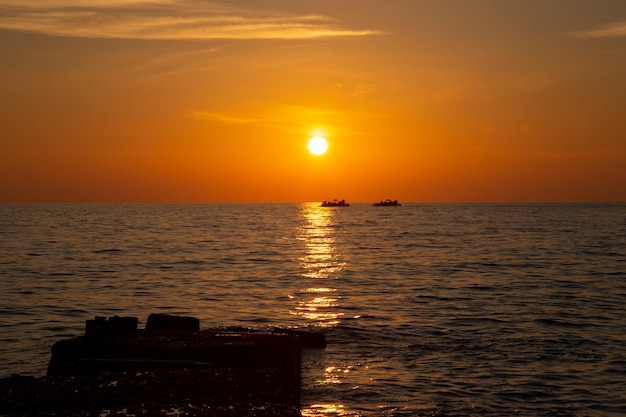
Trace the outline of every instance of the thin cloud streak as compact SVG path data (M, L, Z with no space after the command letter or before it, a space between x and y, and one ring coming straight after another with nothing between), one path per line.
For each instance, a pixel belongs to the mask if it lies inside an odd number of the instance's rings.
M262 119L248 118L228 115L216 113L207 112L203 111L194 111L190 114L192 118L200 120L217 122L225 124L243 124L258 123Z
M234 113L199 110L192 110L188 112L190 118L207 122L225 125L252 125L259 127L274 129L280 129L295 136L305 134L312 133L312 124L319 126L318 130L329 131L336 135L346 136L365 133L353 127L363 124L361 122L383 117L384 115L370 112L337 110L332 108L298 106L288 105L277 105L267 108L255 109Z
M0 10L4 16L0 21L0 29L30 32L63 37L119 39L164 40L262 39L308 39L338 37L354 37L374 35L383 33L375 30L357 30L344 28L331 18L319 15L290 15L229 7L218 3L199 3L192 0L173 1L169 0L136 1L118 0L107 2L96 0L69 2L60 0L49 2L30 0L19 2L15 0L0 0Z
M116 7L131 7L143 5L173 5L180 1L174 0L0 0L0 7L13 7L37 9L58 8L80 7L84 8L89 7L105 8Z
M621 22L616 22L599 26L596 28L583 31L579 31L571 32L567 33L568 36L578 38L590 38L594 39L601 38L617 38L626 37L626 21L619 21Z

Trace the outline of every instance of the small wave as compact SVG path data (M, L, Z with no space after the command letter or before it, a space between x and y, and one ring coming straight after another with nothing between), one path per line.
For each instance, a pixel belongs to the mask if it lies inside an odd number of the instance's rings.
M469 290L482 291L491 291L496 289L495 287L486 285L472 285L465 288Z
M0 308L0 316L4 315L21 316L33 316L37 314L33 311L19 310L21 309L12 308L8 307L10 308Z
M248 258L244 260L255 263L263 263L272 262L272 260L263 258Z
M507 323L505 322L507 321L494 318L486 317L455 317L457 318L452 318L452 321L463 322L477 323L481 322L502 323Z
M534 322L538 324L552 326L573 327L583 327L584 325L585 324L567 322L554 319L535 319Z
M43 326L42 325L41 330L49 332L59 333L60 334L64 332L68 332L72 330L74 330L73 329L67 326L62 326L58 325L60 326Z
M122 249L114 248L106 248L108 249L103 249L95 250L92 252L98 254L105 253L116 253L124 251Z
M158 268L163 269L168 269L174 268L179 266L196 265L202 265L206 263L206 260L202 259L183 259L176 261L170 263L172 264L168 265L159 265Z

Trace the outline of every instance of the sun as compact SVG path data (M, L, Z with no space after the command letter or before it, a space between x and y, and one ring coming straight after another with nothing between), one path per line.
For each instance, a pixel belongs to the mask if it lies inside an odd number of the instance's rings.
M325 138L319 136L315 136L309 140L308 144L308 148L311 153L315 155L322 155L327 151L328 147L328 143Z

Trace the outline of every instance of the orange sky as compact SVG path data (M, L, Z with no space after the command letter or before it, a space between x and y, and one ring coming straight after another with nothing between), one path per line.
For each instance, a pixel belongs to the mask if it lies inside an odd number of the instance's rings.
M223 1L175 0L0 0L0 202L304 202L338 198L357 203L390 198L406 202L626 201L626 1L618 0L571 1L567 0L393 0L253 0ZM315 157L306 150L309 137L324 132L330 145L327 154Z

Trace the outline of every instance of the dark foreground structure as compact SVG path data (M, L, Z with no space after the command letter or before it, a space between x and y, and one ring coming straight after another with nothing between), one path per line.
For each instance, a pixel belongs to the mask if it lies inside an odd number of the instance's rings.
M7 416L270 416L300 416L300 362L302 347L324 348L325 342L324 334L290 330L263 332L237 328L200 330L198 320L194 318L152 314L143 330L137 330L138 319L130 317L97 318L87 321L85 335L54 343L47 376L39 378L15 375L0 380L0 415Z

